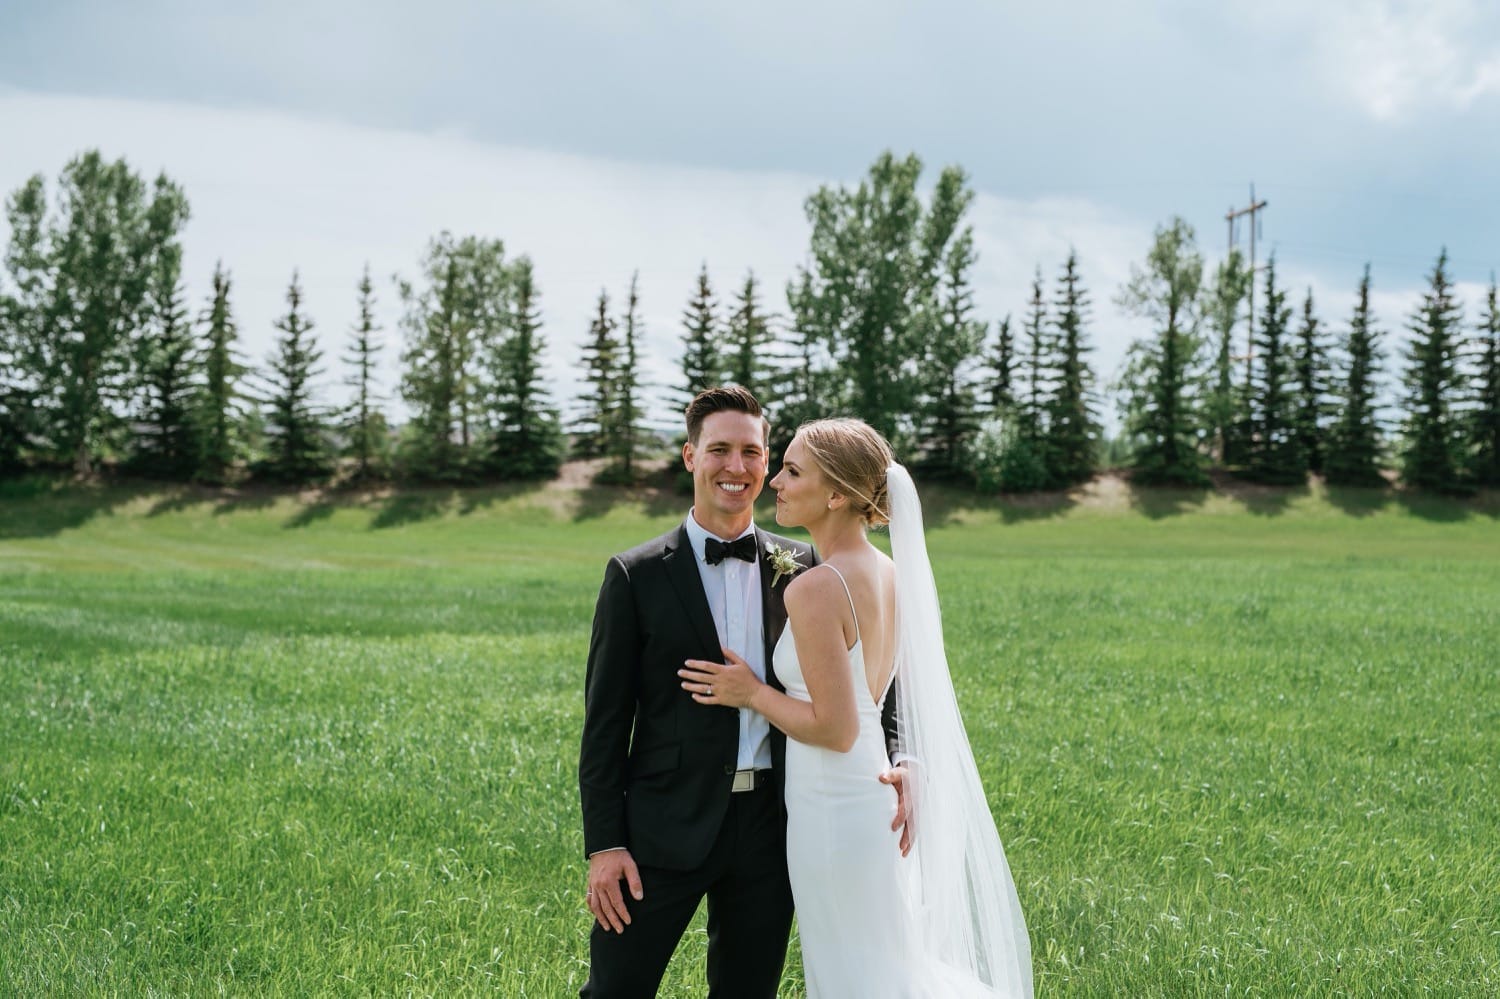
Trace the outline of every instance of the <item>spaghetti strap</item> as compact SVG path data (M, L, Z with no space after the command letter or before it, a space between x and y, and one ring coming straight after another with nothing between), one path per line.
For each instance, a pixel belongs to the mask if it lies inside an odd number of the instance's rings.
M838 577L845 590L854 620L856 635L856 644L859 643L861 635L857 612L852 596L852 594L843 575L836 567L829 563L820 563L821 566L831 569Z

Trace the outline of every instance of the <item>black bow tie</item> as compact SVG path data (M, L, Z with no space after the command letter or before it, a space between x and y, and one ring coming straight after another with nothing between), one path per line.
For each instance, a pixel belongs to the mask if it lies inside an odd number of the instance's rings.
M727 543L713 537L706 538L705 561L710 565L717 565L727 557L736 558L753 564L757 558L757 547L755 535L752 533Z

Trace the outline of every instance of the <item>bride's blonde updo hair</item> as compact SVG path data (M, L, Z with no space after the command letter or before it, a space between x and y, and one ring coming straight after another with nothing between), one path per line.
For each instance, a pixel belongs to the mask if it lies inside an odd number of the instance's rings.
M851 418L828 418L804 423L797 431L812 460L837 491L848 499L850 508L868 528L889 523L890 510L886 470L894 460L891 446L881 434L862 420Z

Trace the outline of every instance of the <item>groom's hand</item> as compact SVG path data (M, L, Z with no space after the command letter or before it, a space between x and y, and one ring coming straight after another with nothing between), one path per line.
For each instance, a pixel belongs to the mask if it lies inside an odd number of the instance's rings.
M637 866L627 849L615 849L594 854L589 860L588 891L586 898L589 909L602 928L621 934L631 921L621 889L622 881L627 883L632 897L637 901L643 900L643 889Z
M880 775L879 780L894 787L897 793L897 813L892 822L891 829L901 831L899 846L902 857L909 855L913 839L913 828L910 797L905 782L910 773L904 763L891 768Z

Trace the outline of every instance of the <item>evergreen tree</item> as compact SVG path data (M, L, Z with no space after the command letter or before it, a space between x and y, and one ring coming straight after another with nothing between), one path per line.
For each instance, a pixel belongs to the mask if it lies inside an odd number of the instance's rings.
M1337 485L1376 487L1386 484L1380 473L1381 437L1376 401L1381 360L1379 344L1381 334L1374 328L1370 305L1370 267L1366 265L1360 284L1355 308L1343 346L1346 372L1336 393L1336 411L1324 464L1327 482Z
M353 397L346 411L343 429L345 438L344 455L355 462L353 477L358 481L366 481L384 474L384 459L387 442L386 422L378 407L380 399L374 384L377 359L383 348L375 321L373 284L367 262L357 287L358 320L352 330L343 360L352 370L344 383L353 390Z
M1008 413L996 411L988 433L995 441L986 448L999 456L998 471L989 477L998 478L1002 490L1009 492L1027 492L1045 489L1055 484L1050 476L1053 466L1047 420L1047 401L1053 387L1049 372L1058 367L1039 265L1033 281L1028 314L1022 329L1023 343L1019 366L1025 370L1024 388L1015 376L1018 364L1011 364L1011 393L1014 402ZM992 401L997 386L991 383Z
M580 458L595 458L608 454L611 441L611 427L617 408L617 387L622 349L617 333L618 323L609 315L607 291L601 289L595 317L590 326L590 339L585 345L583 355L584 377L589 389L577 399L582 409L574 428L574 453Z
M241 415L237 402L241 396L235 384L247 373L233 347L237 334L229 300L232 279L219 262L216 266L212 281L213 289L211 301L204 318L206 328L202 359L204 379L195 408L196 436L198 450L195 477L208 483L219 484L226 482L234 465L241 455L241 444L238 426Z
M1043 398L1048 389L1047 369L1051 356L1051 346L1048 331L1047 314L1040 265L1034 275L1028 315L1023 330L1026 352L1027 394L1019 412L1022 433L1033 442L1039 441L1045 434Z
M1500 486L1500 310L1497 306L1496 278L1492 273L1485 303L1485 311L1477 331L1478 350L1476 378L1475 408L1472 416L1470 469L1473 480L1480 485L1492 487Z
M200 391L192 375L197 360L177 263L160 262L153 276L150 296L151 312L141 357L141 375L146 389L145 412L137 444L139 466L147 473L176 480L189 478L197 467L198 447L194 432L194 404Z
M1251 474L1259 481L1282 484L1305 483L1307 464L1294 431L1294 415L1296 407L1295 381L1287 334L1292 310L1286 303L1286 292L1277 286L1275 260L1273 256L1267 263L1265 284L1266 302L1255 344L1257 365L1254 374L1251 414L1255 435L1251 452Z
M1413 335L1405 354L1408 364L1404 377L1406 420L1403 446L1401 450L1403 479L1409 485L1437 491L1460 491L1464 431L1451 406L1463 390L1463 378L1458 366L1462 317L1447 272L1447 253L1443 249L1429 278L1430 287L1408 324Z
M758 297L758 286L754 271L749 271L735 299L735 304L729 319L727 345L727 381L748 389L766 409L773 407L777 401L772 390L776 372L775 339L768 315L763 312Z
M683 313L684 333L682 337L684 348L682 363L684 405L703 390L719 384L721 367L718 347L719 327L717 309L705 261L701 267L696 288Z
M802 325L794 321L788 331L788 337L777 378L779 388L776 415L770 434L770 455L773 467L779 463L796 431L803 423L838 410L834 400L838 395L837 380L840 376L832 370L825 331L816 324ZM817 293L812 274L804 271L787 285L787 297L793 316L811 314Z
M1008 315L997 323L997 334L994 350L987 355L987 371L986 384L989 409L992 414L1008 419L1016 404L1014 377L1015 360L1013 335L1011 331L1011 317Z
M926 347L922 360L923 389L918 409L919 451L924 468L937 477L953 480L972 476L966 462L970 443L979 426L977 404L971 372L982 346L986 324L973 318L973 296L969 274L975 262L972 227L967 227L947 244L941 266L941 277L932 305L924 319ZM973 196L966 192L965 204Z
M1324 469L1326 453L1323 436L1328 426L1330 410L1328 399L1329 387L1328 352L1319 321L1315 316L1312 290L1308 288L1293 357L1293 369L1295 384L1295 401L1292 431L1296 450L1308 470L1321 473Z
M1092 373L1084 357L1091 349L1085 342L1084 327L1088 319L1090 303L1078 273L1076 252L1070 250L1061 278L1054 309L1055 378L1046 406L1047 422L1045 453L1048 459L1048 479L1055 485L1069 485L1087 480L1093 474L1100 428L1090 403Z
M287 292L288 312L272 324L280 331L276 352L268 360L270 374L267 379L269 391L265 413L267 445L267 455L258 470L268 478L291 483L305 483L326 475L330 471L329 450L323 410L314 403L315 380L324 372L317 366L323 357L312 336L313 323L303 313L301 288L295 270Z
M1133 467L1139 482L1196 485L1208 483L1198 445L1202 425L1191 390L1201 349L1198 298L1202 280L1203 261L1195 246L1195 234L1188 224L1179 217L1158 230L1144 269L1133 265L1131 277L1118 301L1129 312L1151 320L1157 327L1155 338L1132 345L1125 384L1131 394L1126 405L1126 428L1136 442Z
M551 478L560 468L565 448L556 412L547 403L547 392L542 376L543 340L538 295L531 259L523 256L514 263L514 311L509 323L510 333L501 356L502 362L496 374L496 402L497 424L493 443L492 466L504 478L525 480Z
M649 446L648 431L643 425L644 410L643 385L640 379L639 343L643 334L639 310L638 277L637 273L632 275L624 319L621 325L621 362L616 372L614 395L615 407L607 424L609 432L605 453L613 460L604 477L610 481L633 482L638 473L637 463Z
M1245 462L1250 435L1244 394L1238 390L1233 377L1233 338L1242 310L1250 292L1253 276L1239 251L1232 250L1225 262L1220 265L1207 295L1206 317L1216 345L1212 388L1207 401L1205 415L1209 425L1215 457L1226 466Z
M197 453L193 419L197 358L182 285L182 248L174 236L188 214L185 199L168 186L168 197L156 197L148 210L149 256L141 328L136 338L136 372L141 395L135 445L135 465L149 474L180 480L190 477L196 465ZM158 179L158 193L170 182Z

